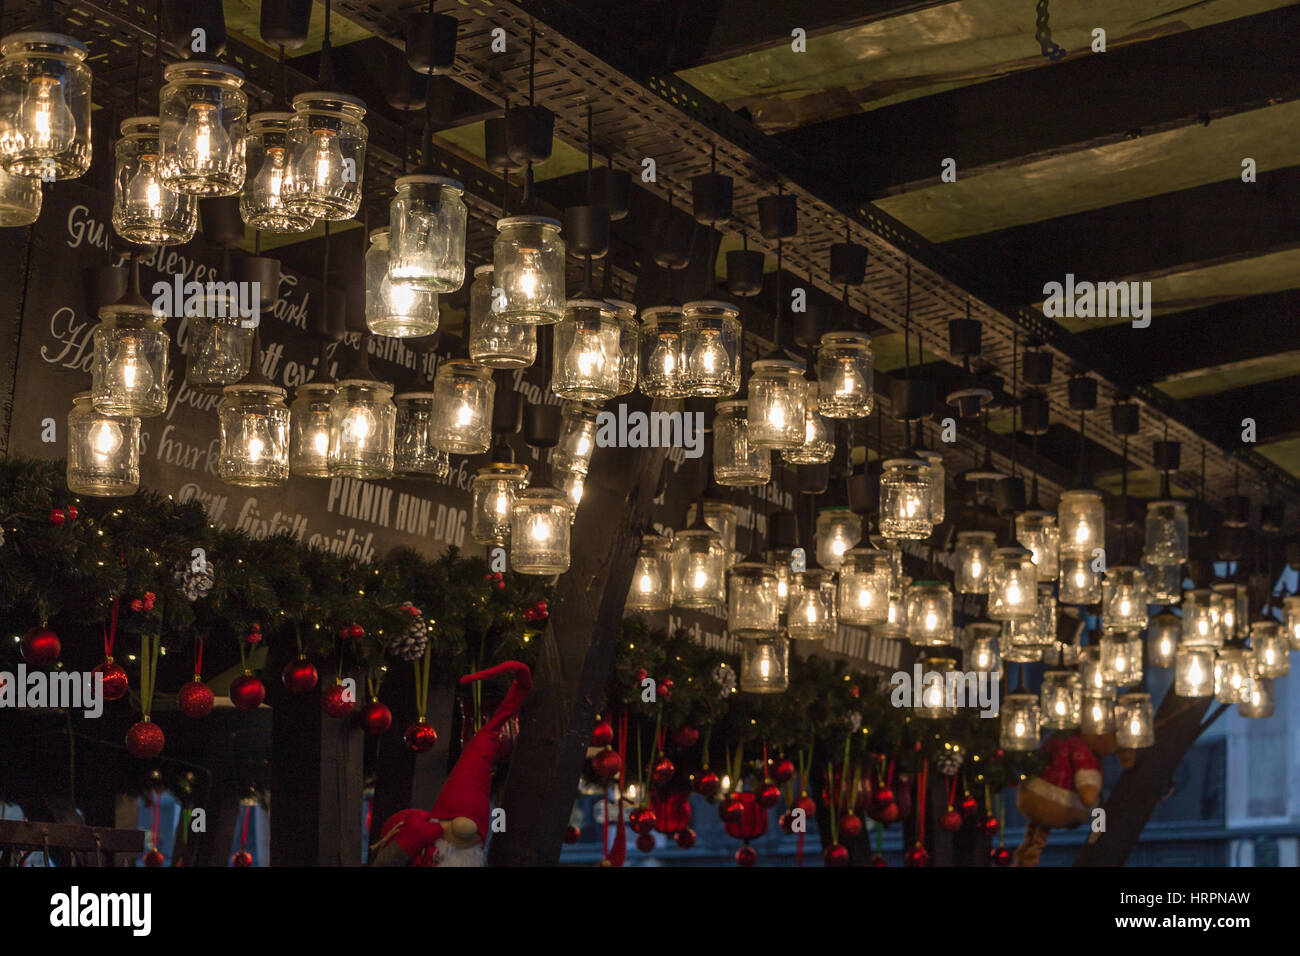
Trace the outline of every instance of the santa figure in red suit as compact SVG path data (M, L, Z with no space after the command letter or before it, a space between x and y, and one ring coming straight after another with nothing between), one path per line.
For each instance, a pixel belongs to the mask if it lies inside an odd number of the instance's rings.
M518 712L531 688L531 675L527 665L510 660L492 668L462 677L461 684L488 679L504 673L514 674L515 679L497 710L465 747L431 810L408 809L397 812L384 823L379 840L372 848L371 865L384 866L416 865L423 866L468 867L483 866L490 816L489 792L493 765L500 744L502 727Z
M1014 853L1014 866L1037 866L1051 829L1055 827L1073 828L1088 820L1101 792L1102 778L1100 761L1083 737L1075 735L1067 737L1054 736L1043 747L1048 762L1043 770L1019 786L1016 800L1017 808L1028 820L1024 840Z

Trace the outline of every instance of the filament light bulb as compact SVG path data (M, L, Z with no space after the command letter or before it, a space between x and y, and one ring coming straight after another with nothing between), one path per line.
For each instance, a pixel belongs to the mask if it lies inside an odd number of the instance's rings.
M55 77L39 76L29 81L18 115L18 123L30 146L46 151L60 152L76 134L76 120L66 101L62 82Z
M186 121L177 136L177 149L182 165L191 169L200 169L210 166L223 166L229 162L232 148L231 140L220 122L220 112L213 103L195 102L189 108Z
M115 395L127 400L136 401L143 399L153 389L155 382L149 363L140 353L138 340L132 338L123 338L114 359L109 363L106 374L109 385Z

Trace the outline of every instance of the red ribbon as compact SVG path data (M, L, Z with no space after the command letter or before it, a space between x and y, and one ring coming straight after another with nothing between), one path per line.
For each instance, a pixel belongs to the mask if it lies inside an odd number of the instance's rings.
M194 660L194 674L195 678L201 677L203 650L203 640L202 636L196 635L196 640Z
M112 658L115 641L118 619L120 598L115 597L112 605L110 625L105 631L104 636L104 640L105 654L106 658Z

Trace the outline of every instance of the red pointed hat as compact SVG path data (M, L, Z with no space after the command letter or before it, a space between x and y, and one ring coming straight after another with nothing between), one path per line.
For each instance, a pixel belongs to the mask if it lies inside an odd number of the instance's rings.
M475 821L482 842L487 840L490 811L489 795L493 761L497 752L502 728L508 719L516 715L531 689L531 672L525 664L515 661L508 661L488 669L462 677L460 683L465 684L492 678L503 673L511 673L516 677L499 707L463 750L430 812L433 819L444 820L465 817Z

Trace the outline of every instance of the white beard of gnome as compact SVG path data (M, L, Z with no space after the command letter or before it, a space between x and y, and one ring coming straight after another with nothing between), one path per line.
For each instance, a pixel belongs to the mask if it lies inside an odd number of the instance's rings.
M404 865L465 867L484 866L484 848L487 840L490 812L489 793L493 762L499 746L502 726L518 712L531 688L531 673L526 665L510 660L492 668L462 677L461 685L507 673L513 674L515 679L497 710L465 747L432 808L428 811L409 809L400 811L384 823L379 842L374 845L371 865L381 866Z

